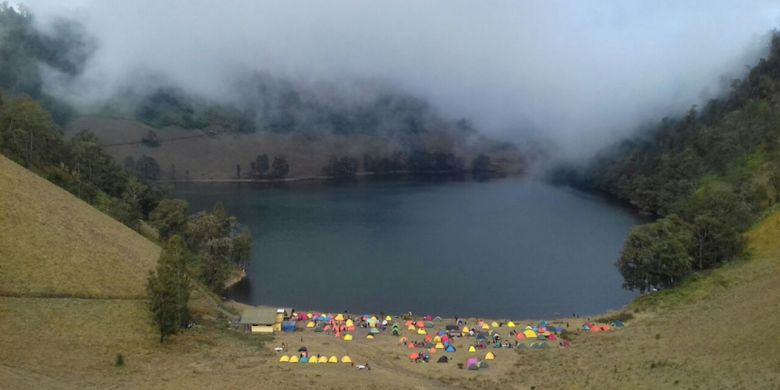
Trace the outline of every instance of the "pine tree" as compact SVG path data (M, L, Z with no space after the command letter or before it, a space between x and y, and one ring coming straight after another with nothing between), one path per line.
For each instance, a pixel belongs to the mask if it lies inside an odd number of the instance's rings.
M160 343L164 341L165 337L172 335L181 327L185 326L189 320L189 312L187 307L190 291L190 281L186 269L186 257L184 241L178 236L174 235L169 240L161 254L156 270L150 273L147 286L150 308L160 332Z

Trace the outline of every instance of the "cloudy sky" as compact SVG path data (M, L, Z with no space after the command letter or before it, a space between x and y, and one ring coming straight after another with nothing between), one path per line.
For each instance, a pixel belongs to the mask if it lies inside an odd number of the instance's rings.
M739 76L763 51L768 30L780 26L780 2L775 0L647 1L614 0L608 1L461 1L457 0L421 1L309 1L101 0L25 0L43 28L53 18L63 16L80 20L98 40L99 48L75 91L86 96L101 97L142 71L163 74L191 91L217 97L229 96L231 76L247 70L262 70L275 75L313 81L381 80L427 98L446 115L471 117L484 132L519 140L532 130L542 132L573 153L585 153L635 128L638 123L689 107L720 90L724 75Z

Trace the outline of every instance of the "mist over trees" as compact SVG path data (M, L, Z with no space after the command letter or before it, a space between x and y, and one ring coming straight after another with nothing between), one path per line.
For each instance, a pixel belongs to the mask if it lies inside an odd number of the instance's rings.
M732 81L732 91L722 98L711 100L702 108L692 107L684 116L664 119L654 127L637 137L623 141L601 153L586 170L578 173L570 171L563 175L568 180L611 193L647 212L664 218L633 231L627 240L618 266L626 279L626 287L647 290L650 286L667 287L677 283L689 272L707 270L734 258L742 252L744 245L743 233L756 218L780 199L780 50L780 34L774 31L768 55L753 66L744 79Z

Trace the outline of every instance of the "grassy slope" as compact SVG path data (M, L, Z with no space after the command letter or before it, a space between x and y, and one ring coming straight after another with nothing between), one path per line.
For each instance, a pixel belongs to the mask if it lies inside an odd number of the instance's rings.
M0 155L0 293L4 295L26 295L100 297L140 297L144 295L144 285L147 272L155 266L159 248L120 223L103 214L77 198Z
M344 365L303 367L278 364L270 349L253 338L223 330L225 322L198 296L202 327L182 333L161 347L142 300L0 297L0 388L58 387L201 388L300 388L315 385L320 388L436 388L441 387L525 389L566 388L780 388L780 310L780 239L780 212L761 221L748 233L750 253L746 260L727 265L681 287L638 300L629 308L639 313L625 330L575 337L572 349L517 352L501 349L489 370L477 372L456 369L454 365L410 364L403 357L408 350L397 346L396 339L382 336L371 342L359 337L348 343L309 333L279 336L296 349L301 336L312 351L340 355L347 352L359 362L369 361L374 368L370 373L357 371ZM65 229L75 247L83 237L112 230L116 235L89 245L91 254L107 252L118 243L138 240L137 245L151 245L100 214L22 169L3 160L0 166L0 190L4 197L14 190L14 204L2 203L1 216L27 208L30 220L52 216L52 223L27 225L31 233L50 235ZM24 262L10 262L3 258L3 287L12 286L15 295L23 295L22 281L33 287L32 295L64 284L70 293L81 294L77 286L100 282L109 276L95 277L97 271L68 273L78 258L63 259L56 272L28 270ZM1 241L3 249L19 256L44 250L35 246L36 234L25 234ZM145 270L134 267L119 273L110 272L119 284L144 277ZM8 232L20 222L3 217L0 222L1 231ZM125 355L126 367L112 367L117 352ZM103 265L119 270L124 258L112 258ZM117 291L104 286L101 291L85 287L89 294L113 294ZM55 208L34 205L44 199L61 202ZM56 216L59 209L76 212L71 219ZM456 353L456 361L462 361L467 355L464 348ZM9 191L7 183L28 184ZM156 248L145 261L152 263L156 257Z

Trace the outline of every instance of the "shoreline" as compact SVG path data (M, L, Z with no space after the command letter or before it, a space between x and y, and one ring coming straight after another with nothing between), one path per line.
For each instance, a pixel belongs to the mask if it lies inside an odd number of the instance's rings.
M458 172L442 171L419 172L403 171L392 171L390 172L358 172L354 176L346 177L342 177L323 175L302 176L283 178L264 178L260 179L246 178L235 178L179 179L157 180L155 183L166 184L207 183L256 183L261 184L330 181L337 181L341 180L345 181L362 178L391 176L434 176L439 177L472 176L483 175L490 178L500 178L512 176L523 176L527 172L504 172L476 173L469 171Z

